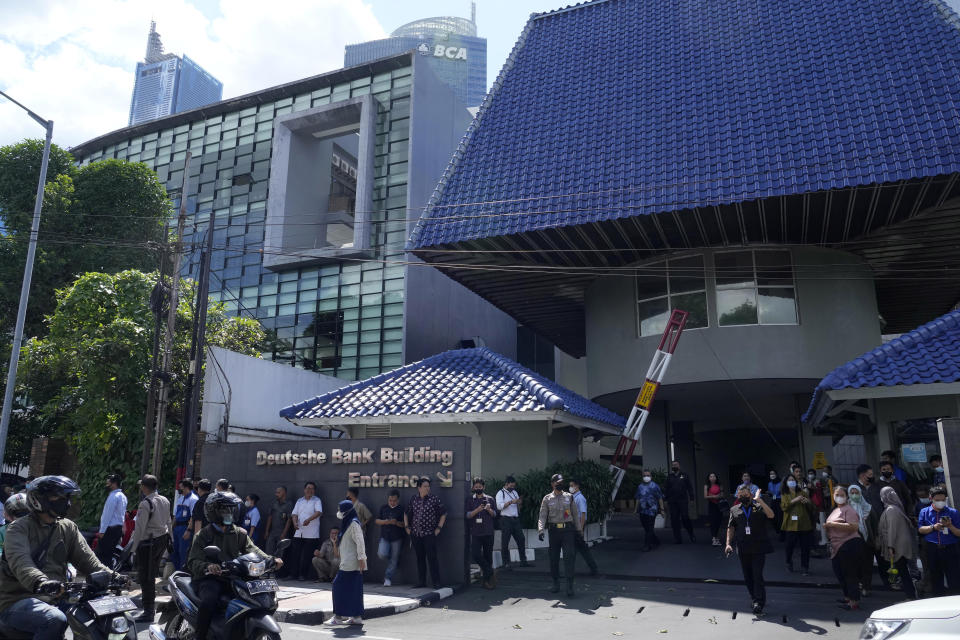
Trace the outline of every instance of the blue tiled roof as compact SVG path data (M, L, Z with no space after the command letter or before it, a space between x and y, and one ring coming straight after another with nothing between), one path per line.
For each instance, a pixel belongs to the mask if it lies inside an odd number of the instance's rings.
M826 391L839 389L935 383L960 382L960 310L955 310L906 334L900 336L837 368L825 377L816 387L808 410L802 419L806 421L816 414L820 404L827 402Z
M960 21L942 0L715 0L597 0L531 18L446 172L408 245L413 248L667 211L960 172Z
M486 348L474 348L447 351L374 377L355 383L281 410L280 415L290 420L307 420L313 418L353 418L410 415L557 410L622 429L625 423L623 417Z

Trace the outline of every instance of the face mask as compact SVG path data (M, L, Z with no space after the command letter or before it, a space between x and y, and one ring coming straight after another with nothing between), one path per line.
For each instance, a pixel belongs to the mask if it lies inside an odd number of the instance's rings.
M927 498L919 498L919 502L924 505L928 505L931 504L931 499Z
M874 480L874 477L872 476L868 476L866 477L865 478L865 484L872 484Z
M673 473L679 473L679 467L673 467L672 469Z
M836 497L835 500L836 504L841 505L845 504L847 502L847 498L843 497Z
M483 489L476 489L475 488L474 493L479 496L483 495Z
M811 481L815 480L815 474L808 474L807 476L808 480L812 480Z
M944 509L947 505L946 501L934 501L932 505L936 508L934 509L940 510Z
M652 481L652 477L650 476L644 476L643 478L643 482L648 483Z
M776 480L776 474L770 474L769 478L773 481Z
M791 481L787 481L787 487L791 489L795 489L798 483L794 480L789 480Z
M882 473L881 476L883 480L888 481L892 479L892 474L888 473Z
M229 526L233 524L233 515L231 514L227 514L223 516L223 525L225 526Z
M338 520L342 520L344 517L344 513L338 511L336 515L336 516Z
M851 501L856 502L858 503L862 501L862 495L858 493L854 493L850 495L850 497Z
M245 505L248 508L252 508L253 506L253 502L251 501L247 501L246 500Z
M933 470L938 473L944 473L944 467L940 466L937 467Z
M57 501L51 501L50 508L56 516L61 517L65 517L70 508L71 504L69 499L65 498Z
M747 504L751 502L751 498L749 494L741 494L739 497L740 502L743 504Z
M822 477L824 478L828 478L829 476L830 475L826 472L822 472Z

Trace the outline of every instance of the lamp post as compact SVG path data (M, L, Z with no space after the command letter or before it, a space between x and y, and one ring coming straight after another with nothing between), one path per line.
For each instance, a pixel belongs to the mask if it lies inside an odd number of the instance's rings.
M25 110L31 118L44 127L46 134L27 254L8 370L2 410L0 414L0 469L2 469L10 421L18 366L29 293L32 277L46 177L49 159L53 127L53 121L44 119L0 90L0 95Z

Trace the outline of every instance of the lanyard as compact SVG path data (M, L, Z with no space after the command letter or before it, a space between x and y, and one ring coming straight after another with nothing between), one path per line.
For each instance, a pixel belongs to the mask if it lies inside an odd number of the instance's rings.
M744 508L745 518L745 526L749 527L750 525L750 518L752 511L753 506L752 505L748 508Z

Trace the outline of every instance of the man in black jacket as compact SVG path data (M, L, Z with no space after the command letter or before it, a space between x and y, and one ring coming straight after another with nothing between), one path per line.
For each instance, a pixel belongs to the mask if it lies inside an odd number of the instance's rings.
M679 461L673 460L671 466L671 472L668 476L664 487L666 500L669 508L670 517L675 543L681 545L681 523L686 530L691 542L696 542L691 521L688 514L688 502L694 498L694 490L688 475L681 471Z

